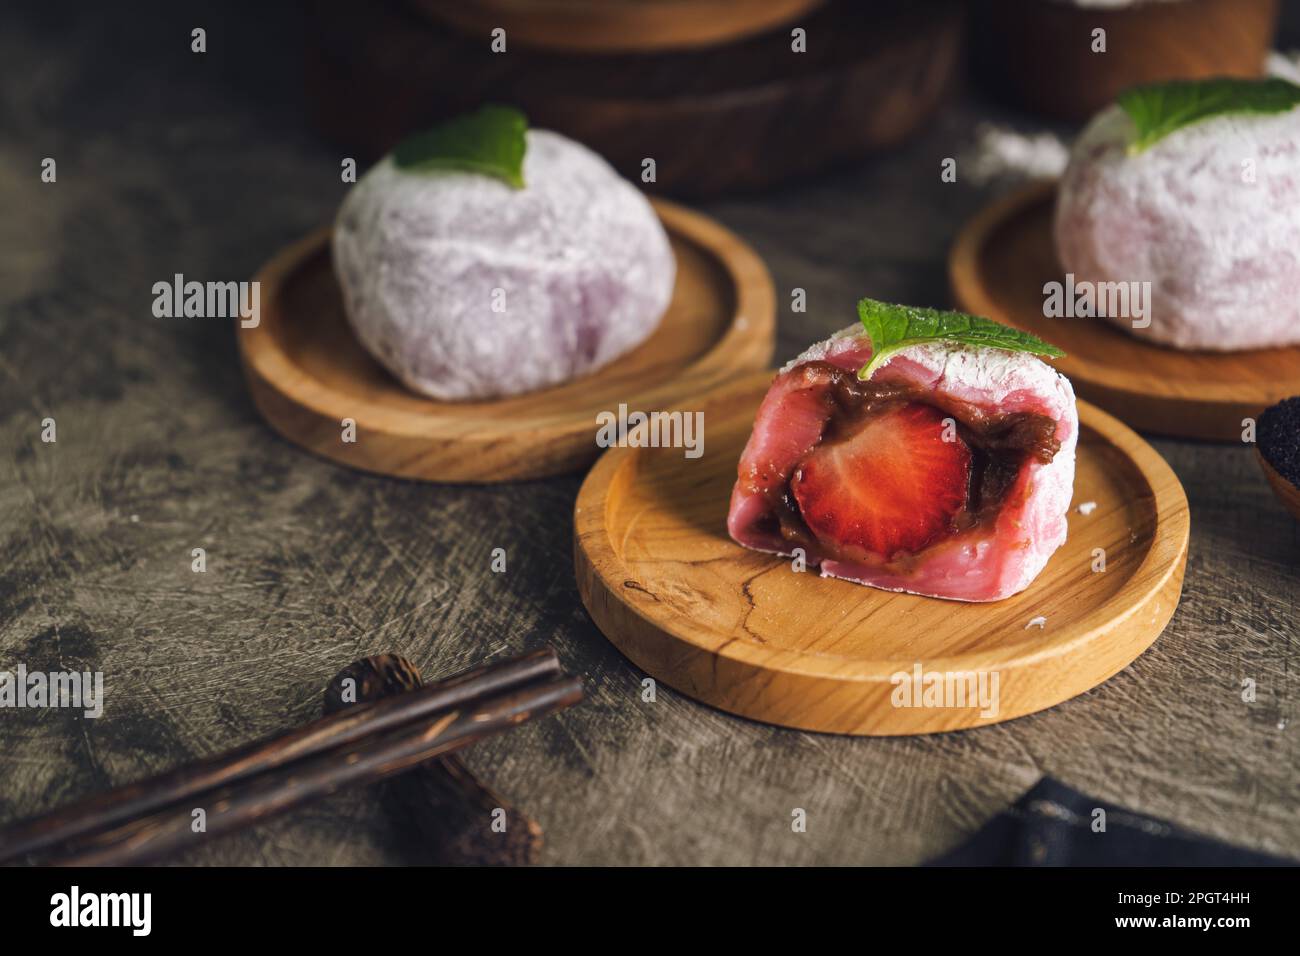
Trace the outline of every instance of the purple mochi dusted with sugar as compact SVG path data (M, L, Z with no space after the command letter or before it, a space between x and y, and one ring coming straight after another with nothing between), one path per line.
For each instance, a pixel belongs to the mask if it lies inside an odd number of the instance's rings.
M1126 317L1103 317L1132 334L1175 349L1233 351L1300 345L1300 186L1300 107L1272 115L1225 114L1181 127L1134 155L1135 124L1119 105L1112 105L1097 115L1078 138L1056 197L1054 242L1064 271L1092 283L1151 282L1146 328Z
M387 156L358 182L342 204L333 235L334 264L350 325L366 350L410 389L440 400L491 399L554 386L601 368L644 342L657 326L671 298L677 265L666 233L646 198L591 150L551 131L529 130L521 189L490 176L453 170L407 171Z

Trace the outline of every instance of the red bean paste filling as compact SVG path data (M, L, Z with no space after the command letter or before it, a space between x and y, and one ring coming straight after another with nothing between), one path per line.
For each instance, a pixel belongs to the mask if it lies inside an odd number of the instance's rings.
M854 373L819 360L802 365L797 371L808 388L822 389L829 413L820 443L845 439L854 434L872 417L894 407L915 402L932 405L955 420L958 436L971 451L970 476L965 507L953 518L951 535L993 523L1023 466L1032 458L1048 464L1061 447L1055 435L1057 423L1045 415L1025 412L991 413L977 406L940 395L915 385L896 382L859 381ZM802 516L787 479L774 488L762 489L771 510L758 526L762 532L779 534L792 546L802 547L810 553L827 552L827 546L815 538Z

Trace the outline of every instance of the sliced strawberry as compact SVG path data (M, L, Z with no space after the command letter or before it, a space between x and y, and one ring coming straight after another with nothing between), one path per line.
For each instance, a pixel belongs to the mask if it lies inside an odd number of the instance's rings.
M966 504L972 454L965 443L949 430L950 441L945 441L944 413L931 406L913 402L883 411L865 421L852 436L819 445L795 471L790 486L805 522L820 542L840 555L846 547L889 559L899 552L915 553L949 533L953 518Z

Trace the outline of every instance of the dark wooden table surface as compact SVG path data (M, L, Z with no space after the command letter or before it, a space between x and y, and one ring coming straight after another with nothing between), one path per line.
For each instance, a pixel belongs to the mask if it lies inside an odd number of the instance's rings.
M1192 541L1182 605L1156 646L1104 686L1047 712L981 730L920 738L852 739L789 731L729 717L663 688L654 703L641 702L639 673L604 640L581 607L572 576L571 511L580 476L500 487L433 486L355 474L303 454L263 427L246 394L228 321L154 318L151 286L178 273L205 280L245 280L278 247L329 220L343 195L339 149L319 139L304 122L295 15L205 4L71 15L58 4L7 5L0 26L0 631L0 670L103 670L107 705L97 721L66 710L0 710L0 822L309 720L319 712L323 685L347 662L390 649L406 654L431 678L549 641L590 689L583 706L472 749L466 761L544 824L548 863L916 863L955 845L1046 773L1097 796L1251 848L1300 858L1300 752L1297 723L1300 528L1273 499L1248 448L1154 439L1183 482L1192 506ZM947 301L944 256L958 226L999 187L940 183L940 160L970 149L980 117L1013 118L965 92L914 142L885 158L761 196L717 202L705 208L753 244L769 264L779 292L780 359L849 322L857 295L939 305ZM189 854L190 863L340 864L419 861L422 852L359 790ZM208 53L189 52L190 27L208 28ZM788 311L791 288L807 289L808 312ZM39 181L41 158L57 158L57 183ZM508 573L490 573L494 547L508 550ZM39 440L44 417L57 419L57 444ZM807 833L791 832L791 809L807 809ZM207 549L207 573L190 570L194 547ZM1242 701L1244 679L1256 681L1257 700Z

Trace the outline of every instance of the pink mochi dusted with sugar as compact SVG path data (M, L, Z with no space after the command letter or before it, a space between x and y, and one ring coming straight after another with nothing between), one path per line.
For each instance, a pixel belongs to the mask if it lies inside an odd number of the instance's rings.
M1225 114L1177 129L1140 152L1128 153L1135 136L1135 125L1119 105L1113 105L1094 118L1079 138L1059 188L1054 227L1056 249L1063 269L1080 282L1151 282L1150 327L1133 327L1132 317L1105 317L1134 335L1173 348L1230 351L1300 344L1300 108L1273 115Z
M366 174L349 193L338 214L333 241L334 264L350 325L366 350L411 390L442 400L490 399L543 389L595 371L642 344L658 326L673 293L676 263L667 235L647 199L593 151L554 132L530 130L526 135L522 190L487 175L454 170L415 171L399 168L389 156Z
M908 346L886 361L867 384L882 397L857 406L849 399L856 371L871 359L871 342L861 326L853 326L810 348L778 372L758 412L752 433L740 460L728 518L730 536L748 548L789 556L802 547L809 566L819 566L822 574L889 590L973 602L997 601L1027 588L1066 539L1079 421L1069 380L1034 355L941 342ZM964 501L952 500L949 462L966 466L970 484ZM919 549L873 554L863 543L925 542ZM959 423L957 443L931 433L939 423ZM887 444L914 436L921 449ZM812 476L819 479L816 496L807 490Z

